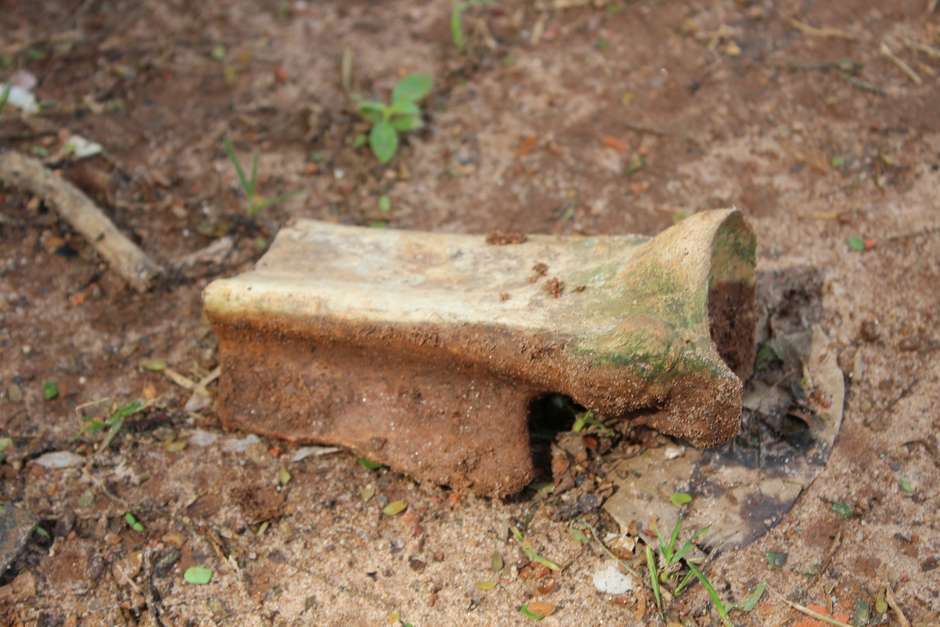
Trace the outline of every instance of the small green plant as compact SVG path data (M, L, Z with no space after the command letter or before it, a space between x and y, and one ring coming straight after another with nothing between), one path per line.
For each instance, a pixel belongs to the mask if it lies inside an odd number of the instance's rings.
M728 614L734 610L749 612L755 608L761 599L767 587L766 582L760 582L741 603L726 604L702 571L699 565L705 558L692 557L690 553L698 539L707 532L708 528L700 530L679 546L682 518L681 514L673 527L668 543L656 529L657 542L655 546L650 539L644 538L648 582L659 612L665 618L667 608L664 604L664 590L676 599L697 579L706 590L724 625L732 625ZM611 558L619 562L624 570L639 579L642 575L619 556L612 552L603 541L595 528L582 520L577 520L572 525L572 530L589 530L591 536ZM581 533L581 537L587 540L587 536Z
M99 451L104 450L109 447L114 438L121 429L126 419L131 416L141 411L146 407L146 402L139 400L135 400L119 407L112 412L107 418L101 419L94 417L83 417L83 423L82 432L89 434L95 434L107 428L107 433L101 442L98 449Z
M48 401L55 400L59 395L59 389L57 383L51 380L43 383L42 388L42 395L44 400Z
M661 590L663 588L670 590L673 597L678 597L694 580L698 580L706 590L724 625L730 626L729 609L722 600L713 586L689 554L696 540L708 530L707 528L698 531L680 546L678 545L683 516L679 515L667 542L656 528L657 544L655 551L649 542L646 547L647 568L652 591L660 612L664 612Z
M493 0L466 0L453 2L450 22L450 26L453 44L459 50L463 50L466 44L463 26L463 13L469 8L476 6L481 6L491 4Z
M184 573L184 580L188 583L195 585L205 585L211 582L214 574L211 568L200 565L196 565L188 568Z
M394 86L390 105L377 100L361 99L357 100L357 109L360 115L372 124L368 139L369 146L376 157L383 164L388 163L396 154L399 144L399 133L417 130L423 127L422 110L417 104L431 92L433 80L429 74L414 73L403 78Z
M582 432L595 432L602 435L611 436L614 432L605 425L602 421L595 417L592 411L589 410L576 415L572 428L572 431L577 433Z
M223 142L225 153L235 168L239 183L246 200L246 213L253 218L263 211L289 198L292 194L283 194L272 199L267 198L258 193L257 186L257 171L258 159L257 155L252 155L251 174L247 176L236 154L231 140L226 137Z
M555 562L538 554L526 539L523 533L516 527L512 525L511 530L513 535L527 559L532 562L540 564L551 570L556 571L561 570L561 566Z
M145 528L143 525L136 517L133 513L129 511L125 513L124 519L126 523L130 528L139 533L145 533Z

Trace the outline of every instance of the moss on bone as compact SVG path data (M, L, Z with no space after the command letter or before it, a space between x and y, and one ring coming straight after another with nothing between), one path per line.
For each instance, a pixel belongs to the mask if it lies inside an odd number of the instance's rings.
M713 241L711 259L711 270L709 276L709 287L713 287L720 283L735 282L753 285L755 280L754 269L756 262L756 238L739 214L735 214L725 221L719 229Z
M695 280L697 268L675 265L676 259L664 259L657 254L661 246L640 246L632 260L612 274L609 265L591 269L584 274L603 272L605 298L588 300L582 313L585 320L595 320L606 330L585 338L574 351L596 363L603 363L629 368L642 380L649 382L659 378L671 379L676 376L696 373L723 376L728 368L713 349L709 328L708 292L716 283L735 282L753 285L756 244L754 236L739 214L733 214L715 229L710 248L711 256L690 263L704 264L698 274L703 280ZM678 229L661 237L675 241L691 235ZM599 323L611 319L621 321L612 325Z

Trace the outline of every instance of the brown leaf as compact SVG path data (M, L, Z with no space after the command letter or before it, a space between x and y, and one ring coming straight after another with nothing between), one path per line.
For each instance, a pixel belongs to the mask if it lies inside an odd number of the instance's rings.
M621 154L626 153L628 149L627 143L620 139L609 135L604 135L602 138L602 142L604 146L612 149Z
M520 142L515 152L517 157L522 157L527 155L535 149L537 145L537 140L536 136L525 136Z
M523 580L537 580L549 575L552 571L545 566L531 561L519 570L518 577Z

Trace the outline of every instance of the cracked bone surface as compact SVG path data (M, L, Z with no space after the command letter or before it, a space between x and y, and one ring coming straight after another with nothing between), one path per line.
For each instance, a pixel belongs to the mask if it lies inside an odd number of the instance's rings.
M527 236L505 245L489 244L485 236L372 229L301 220L284 228L253 271L211 283L204 292L204 309L218 336L222 369L216 406L224 425L296 442L338 444L412 476L487 495L511 495L534 478L529 432L530 405L547 394L562 394L605 417L633 421L705 448L727 442L737 431L741 413L742 379L748 377L754 358L754 290L755 238L739 212L732 209L696 213L656 236Z

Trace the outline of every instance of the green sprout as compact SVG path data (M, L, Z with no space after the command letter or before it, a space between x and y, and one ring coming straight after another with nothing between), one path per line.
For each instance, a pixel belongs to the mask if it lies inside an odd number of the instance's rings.
M679 515L667 542L656 528L657 543L654 549L651 542L646 544L646 559L650 586L660 612L664 612L662 593L663 588L671 592L672 598L677 598L694 580L698 580L707 592L724 625L728 626L732 625L729 616L730 608L722 600L714 587L689 554L696 540L709 530L707 528L699 530L690 538L680 545L679 540L683 516Z
M48 401L55 400L59 395L59 389L57 383L51 380L43 383L42 388L42 395L44 400Z
M107 428L107 433L101 442L98 449L100 451L108 448L115 437L122 427L127 418L145 409L146 403L140 400L135 400L117 408L105 419L101 419L93 417L83 418L83 423L82 432L90 434L95 434Z
M463 50L466 42L464 34L463 23L463 13L469 8L476 6L484 6L492 3L492 0L466 0L464 1L457 1L453 2L450 20L450 26L453 44L459 50Z
M538 554L526 539L523 533L514 525L511 529L513 535L527 559L532 562L540 564L551 570L557 571L561 570L561 566L555 562Z
M291 193L283 194L272 199L262 196L257 189L257 171L258 159L257 155L252 155L251 176L247 176L236 154L231 140L227 136L223 142L225 153L235 168L239 183L246 200L246 213L253 218L263 211L291 197Z
M145 528L132 512L126 512L124 518L125 521L130 528L139 533L145 533Z
M417 130L423 127L422 109L417 104L430 93L433 82L431 75L416 73L404 77L393 87L391 105L377 100L359 99L356 104L358 113L372 124L368 139L369 146L376 157L382 164L388 163L396 154L399 144L399 133Z
M577 415L572 427L572 431L577 433L582 432L595 432L609 436L613 435L613 431L606 426L602 421L595 417L594 413L589 410Z
M455 47L459 50L464 49L465 41L462 17L464 12L468 6L466 2L453 2L450 23L452 39Z

